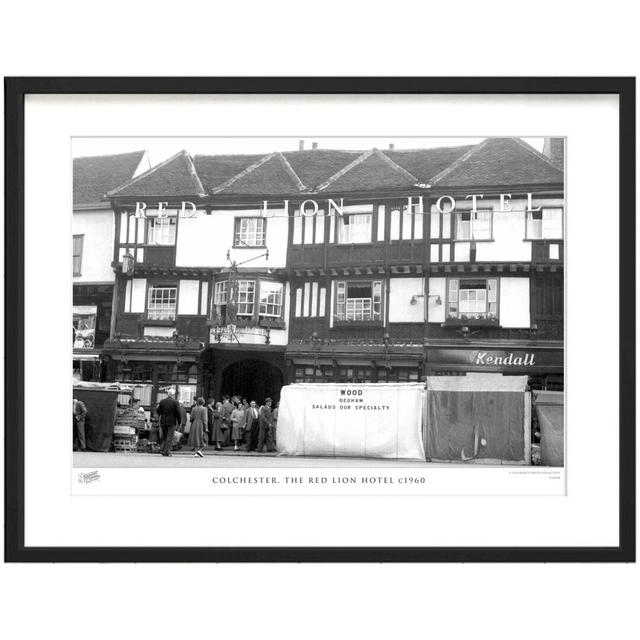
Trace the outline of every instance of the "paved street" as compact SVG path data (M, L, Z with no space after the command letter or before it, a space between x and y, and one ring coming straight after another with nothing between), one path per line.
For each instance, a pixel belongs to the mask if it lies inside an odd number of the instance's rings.
M288 457L265 454L226 451L221 453L205 452L205 458L193 457L193 452L175 451L170 457L164 457L158 454L142 453L73 452L73 466L81 468L102 468L127 467L150 468L239 468L262 467L269 468L280 467L284 468L299 467L397 467L424 467L425 463L421 462L369 459L344 458Z

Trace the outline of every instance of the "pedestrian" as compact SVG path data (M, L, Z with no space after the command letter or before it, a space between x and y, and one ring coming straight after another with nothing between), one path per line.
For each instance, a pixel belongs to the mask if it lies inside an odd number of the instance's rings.
M168 390L168 396L159 402L157 409L157 413L159 417L159 424L161 432L161 436L164 440L161 452L162 456L171 456L170 452L173 444L174 434L177 426L180 426L183 422L183 413L181 407L175 399L175 390L172 388Z
M276 402L272 414L272 433L274 448L278 449L277 448L277 424L279 409L279 402Z
M77 446L76 448L80 451L86 451L86 441L85 424L87 413L86 405L81 401L74 398L73 401L72 417L73 431L73 439Z
M266 443L268 453L276 450L275 449L273 438L273 427L271 406L272 402L271 398L266 398L264 404L259 411L259 426L258 453L262 453Z
M251 451L257 448L259 425L259 412L255 401L251 401L249 407L249 413L245 428L245 436L246 450Z
M207 436L208 418L207 410L204 406L205 403L204 398L196 398L196 402L191 411L191 424L189 432L188 446L194 450L194 456L204 457L202 450L205 445Z
M231 437L234 443L234 451L239 451L239 444L242 440L246 423L245 410L240 403L233 411L231 415L232 433Z
M222 410L221 408L222 418L222 423L221 427L223 431L224 435L222 443L223 447L230 444L231 436L231 414L234 409L234 405L231 403L228 395L223 395Z
M208 435L208 443L212 445L216 444L215 443L214 422L215 400L212 398L208 398L206 405L207 413Z
M222 443L224 442L225 434L223 427L222 410L222 402L217 402L213 411L214 417L214 425L213 429L214 433L215 447L219 452L222 448Z

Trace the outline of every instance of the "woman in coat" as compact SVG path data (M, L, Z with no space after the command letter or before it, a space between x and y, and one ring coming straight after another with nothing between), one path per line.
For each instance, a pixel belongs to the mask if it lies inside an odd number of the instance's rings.
M204 398L198 398L191 412L191 422L188 441L188 446L194 449L194 456L205 457L201 450L205 445L205 441L208 423L207 410L204 406Z
M239 451L239 444L242 440L246 421L246 417L244 409L242 405L238 403L238 406L232 411L231 416L232 432L231 437L234 442L234 451Z
M222 429L223 425L222 404L221 402L217 402L213 410L213 437L216 450L220 450L222 449L221 445L225 438L224 430Z

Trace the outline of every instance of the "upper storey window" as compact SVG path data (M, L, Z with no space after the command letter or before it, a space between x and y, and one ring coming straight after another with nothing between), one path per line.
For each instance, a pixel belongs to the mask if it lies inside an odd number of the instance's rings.
M543 208L539 211L529 211L527 214L526 239L562 239L563 235L563 208Z
M457 240L488 240L492 239L493 214L492 210L479 210L475 212L469 211L458 212L455 214L456 228L456 232L455 236Z
M363 243L370 243L372 240L372 214L350 214L339 217L339 234L338 241L340 244Z
M264 218L254 217L245 217L241 218L236 218L235 222L234 239L234 247L264 247L266 242L266 226Z
M157 217L148 219L148 244L157 245L175 245L176 239L177 217L174 216L170 217Z

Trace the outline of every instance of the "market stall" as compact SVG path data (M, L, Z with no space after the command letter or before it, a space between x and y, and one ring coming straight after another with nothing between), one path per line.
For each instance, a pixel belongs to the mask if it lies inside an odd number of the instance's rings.
M75 381L73 388L73 398L82 401L87 409L87 416L85 422L85 428L86 446L88 450L102 452L110 450L112 444L113 432L116 418L119 389L119 385L110 385L106 384Z
M281 455L302 456L352 457L425 460L422 438L422 428L424 397L424 385L419 383L385 384L308 384L303 383L289 385L282 388L278 419L277 448Z
M426 455L429 460L442 461L531 464L531 404L530 393L526 391L528 378L524 376L506 376L499 374L470 373L462 376L429 376L427 380L425 433Z
M544 466L564 466L564 393L551 391L535 391L533 395L533 403L540 435L540 464Z

